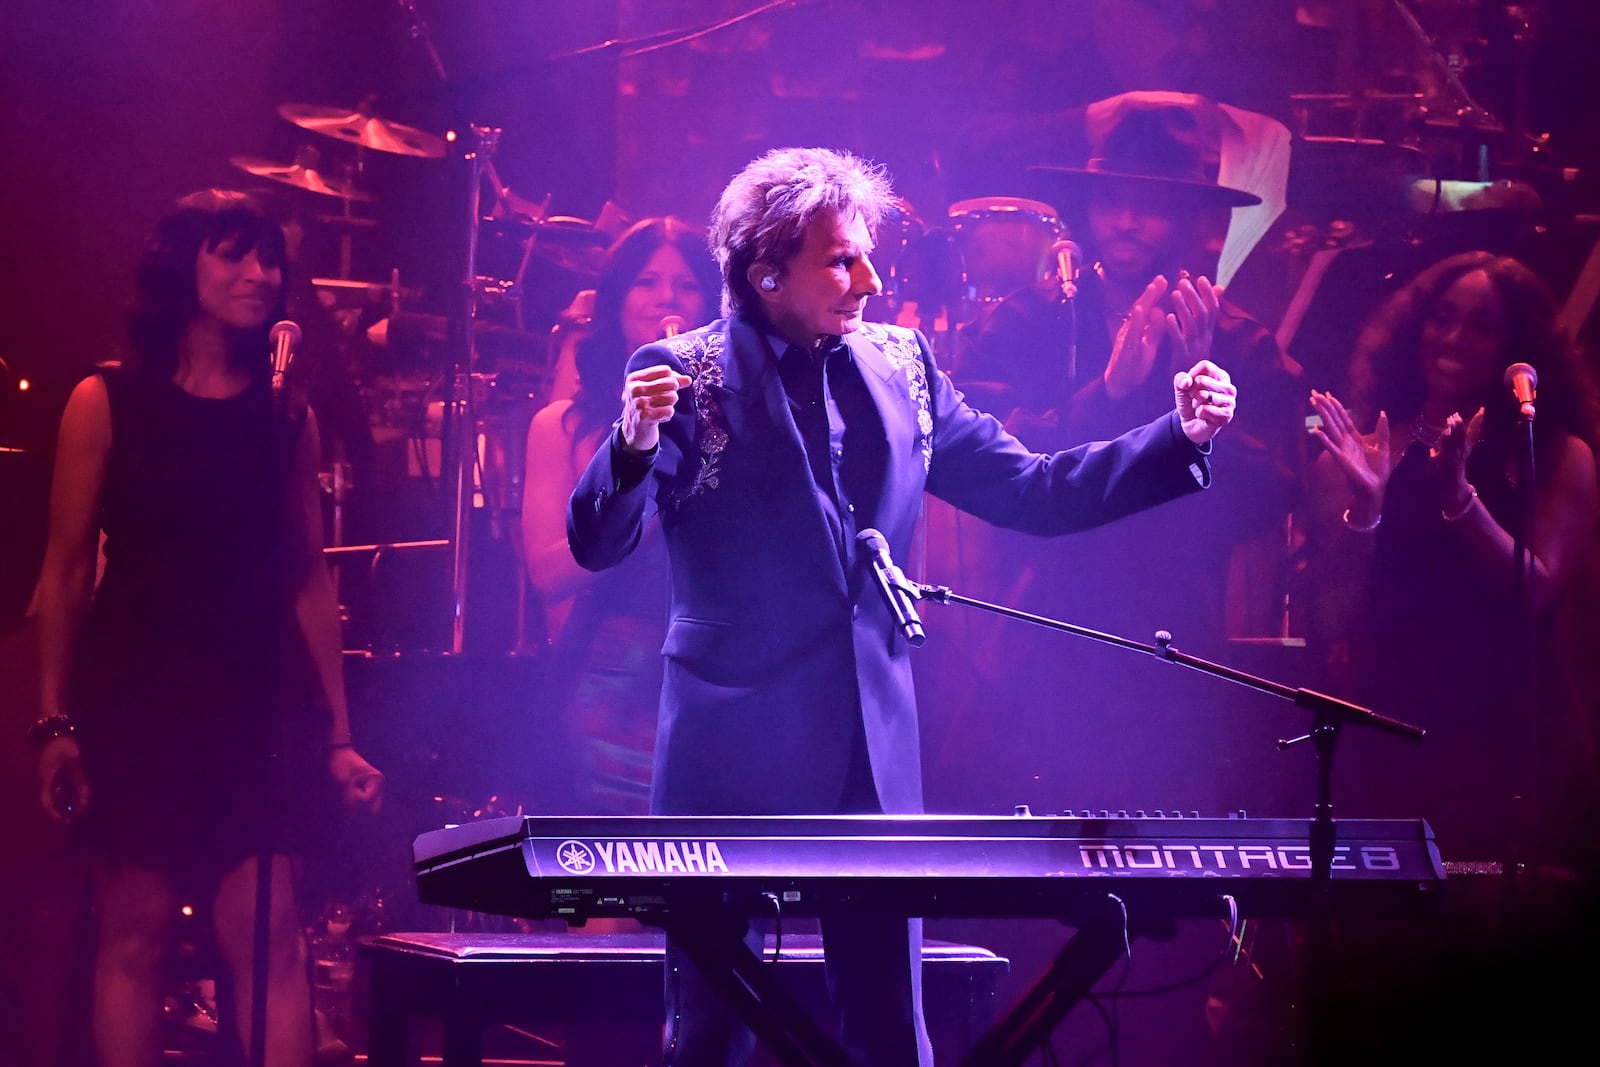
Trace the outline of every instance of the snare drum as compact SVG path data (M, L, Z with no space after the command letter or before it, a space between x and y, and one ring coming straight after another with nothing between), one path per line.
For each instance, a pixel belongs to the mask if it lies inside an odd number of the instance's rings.
M995 196L957 201L948 210L961 260L965 319L980 312L983 307L1042 279L1052 268L1050 248L1067 233L1055 208L1046 203L1030 199Z

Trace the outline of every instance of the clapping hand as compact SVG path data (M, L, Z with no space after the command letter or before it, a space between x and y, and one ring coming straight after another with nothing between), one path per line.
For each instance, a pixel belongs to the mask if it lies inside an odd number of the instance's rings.
M1107 394L1112 400L1121 400L1135 392L1146 379L1152 369L1163 338L1168 330L1160 304L1168 289L1168 283L1164 275L1157 275L1146 287L1136 300L1117 333L1103 378Z
M1209 359L1223 290L1204 277L1192 280L1185 271L1175 286L1170 286L1164 274L1155 276L1138 297L1117 334L1104 376L1107 395L1118 401L1135 392L1152 373L1163 339L1169 339L1172 346L1170 366L1187 367ZM1171 311L1162 312L1162 303L1170 295Z
M1351 511L1370 520L1379 516L1391 468L1390 429L1386 413L1380 411L1373 434L1360 434L1345 406L1330 393L1313 390L1310 396L1311 406L1320 418L1320 426L1311 427L1310 432L1343 471L1357 500Z
M1171 292L1171 303L1174 310L1166 316L1167 331L1172 341L1172 365L1181 367L1209 359L1220 307L1222 286L1213 286L1204 275L1192 281L1185 272Z
M1438 445L1431 449L1427 466L1428 477L1439 495L1441 511L1448 515L1460 515L1470 503L1474 490L1467 480L1466 469L1467 458L1483 436L1484 409L1480 407L1468 422L1458 412L1449 416Z

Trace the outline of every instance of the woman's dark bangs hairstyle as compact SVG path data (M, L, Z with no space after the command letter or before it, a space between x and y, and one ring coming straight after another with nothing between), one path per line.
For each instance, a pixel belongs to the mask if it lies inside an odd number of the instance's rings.
M631 355L622 334L621 317L624 300L649 260L661 248L670 245L678 251L701 286L707 315L714 315L720 291L720 276L704 242L704 231L672 216L644 218L630 227L609 247L597 282L590 334L577 343L574 354L578 386L569 415L578 419L575 437L615 420L620 412L621 385L626 361ZM685 328L696 328L704 323L688 323Z
M130 369L166 378L176 373L179 338L198 308L196 260L202 249L237 260L256 250L264 266L288 270L283 231L264 203L252 194L228 189L206 189L186 195L156 224L145 244L135 273L136 297L129 325ZM272 324L286 316L285 297L289 280L280 285L278 305L260 328L236 336L231 347L233 358L264 377L269 373L268 336Z

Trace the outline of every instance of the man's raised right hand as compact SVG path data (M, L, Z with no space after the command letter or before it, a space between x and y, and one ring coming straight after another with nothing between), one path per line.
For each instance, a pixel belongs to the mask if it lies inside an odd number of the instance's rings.
M659 439L659 425L673 416L680 392L691 384L691 379L666 365L657 365L631 372L626 377L623 390L622 438L624 447L633 452L643 454L655 448Z

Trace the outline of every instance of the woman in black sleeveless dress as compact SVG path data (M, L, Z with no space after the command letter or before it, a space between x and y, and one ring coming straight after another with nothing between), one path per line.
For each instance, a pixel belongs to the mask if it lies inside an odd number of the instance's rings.
M52 492L49 541L39 589L43 716L36 727L42 803L85 840L92 863L98 940L94 966L93 1040L102 1067L148 1067L160 1058L161 978L182 904L194 904L209 921L225 969L240 1048L251 1048L257 856L271 856L263 1054L272 1065L310 1065L313 1045L310 989L291 861L324 798L376 810L383 777L351 747L332 585L323 559L315 416L270 380L268 325L283 315L283 236L248 194L209 189L186 197L156 226L139 263L128 361L103 367L76 387L63 416Z
M1595 462L1600 406L1594 382L1570 337L1560 327L1549 285L1522 262L1484 250L1445 257L1404 285L1368 323L1352 364L1353 402L1349 409L1330 393L1312 392L1323 453L1312 467L1308 522L1312 633L1328 655L1327 689L1427 729L1422 745L1406 745L1368 731L1348 731L1339 759L1346 784L1337 801L1344 815L1427 817L1446 859L1467 863L1542 860L1562 867L1589 867L1600 852L1600 764L1570 641L1587 634L1583 602L1600 524L1600 491ZM1531 360L1541 381L1535 420L1507 389L1508 371ZM1529 500L1522 471L1531 442L1534 477Z

